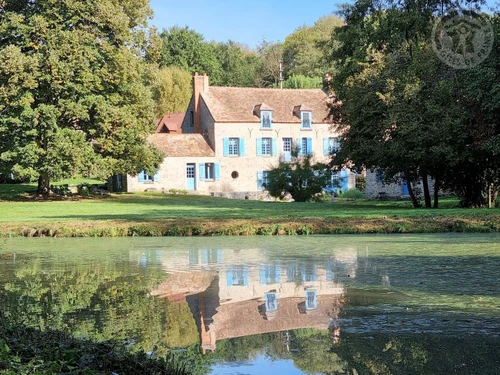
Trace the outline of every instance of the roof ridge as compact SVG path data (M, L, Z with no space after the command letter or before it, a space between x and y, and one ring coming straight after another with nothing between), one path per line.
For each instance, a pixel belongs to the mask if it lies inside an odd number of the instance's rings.
M227 89L225 88L237 89L241 89L262 90L266 90L287 91L291 91L289 90L296 91L315 91L317 90L322 91L322 89L320 88L303 88L299 89L291 88L278 88L258 87L248 87L228 86L209 86L209 90L212 88L220 88Z

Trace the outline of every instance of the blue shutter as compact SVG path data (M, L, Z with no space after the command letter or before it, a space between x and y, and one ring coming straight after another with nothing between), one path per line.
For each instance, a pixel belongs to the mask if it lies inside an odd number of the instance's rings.
M205 169L205 163L200 163L199 166L199 177L200 181L204 181L206 180Z
M159 172L158 172L154 174L153 179L154 182L159 182Z
M277 156L278 154L278 139L276 138L272 138L272 156Z
M138 175L138 181L140 182L144 182L144 171L141 171Z
M208 249L202 249L201 254L202 261L202 265L208 265Z
M323 138L323 149L324 155L328 155L330 154L329 147L329 138Z
M348 191L348 174L347 170L342 170L341 173L341 182L342 192L344 192Z
M301 145L302 138L297 138L296 144L297 148L298 156L302 156L303 155L302 153L302 149Z
M266 284L266 266L260 266L260 284Z
M223 156L229 156L229 138L223 138Z
M257 147L256 150L257 156L262 156L262 138L257 138L256 147Z
M286 270L287 274L287 278L286 282L294 282L295 280L295 274L296 274L295 270L295 266L293 265L288 265Z
M232 270L228 269L226 269L226 276L227 286L232 286L233 284L233 274Z
M248 276L248 269L244 269L243 272L244 286L247 286L248 284L249 277Z
M307 138L307 153L308 155L312 155L313 150L312 145L312 138Z
M220 163L215 163L215 180L218 181L220 180L220 176L221 172L220 167Z
M222 249L217 249L217 262L218 264L222 264Z
M257 187L258 189L262 189L263 181L263 171L257 171Z
M275 272L276 270L275 282L277 283L281 282L280 281L281 274L280 273L281 271L279 266L277 266Z
M240 156L245 156L245 145L244 138L239 138L239 150Z

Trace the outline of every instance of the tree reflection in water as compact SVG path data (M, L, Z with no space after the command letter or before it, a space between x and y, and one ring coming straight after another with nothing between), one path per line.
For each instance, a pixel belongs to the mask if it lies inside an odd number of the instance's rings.
M194 374L209 374L213 364L251 361L262 356L274 361L287 359L306 374L419 374L464 373L496 374L500 362L499 317L482 317L471 312L459 314L456 309L435 311L436 323L443 327L430 326L427 312L385 311L386 306L417 306L420 301L413 301L423 289L434 302L445 294L428 294L430 282L413 291L412 298L394 288L394 284L420 285L402 271L398 278L399 259L391 257L392 266L388 267L387 258L358 258L357 252L345 248L312 258L293 256L269 259L261 257L259 248L240 251L198 248L172 254L146 250L130 250L126 259L97 258L82 264L68 256L51 258L42 262L28 254L19 254L16 260L4 256L0 262L0 303L5 316L12 322L42 330L57 329L97 341L113 339L129 342L131 350L141 350L159 356L173 355ZM373 292L352 288L357 280L362 280ZM446 331L447 320L454 321L455 330ZM462 327L455 321L467 319L471 320ZM449 292L447 297L454 302L458 297ZM434 266L435 259L423 259ZM496 298L483 292L482 298ZM496 311L494 305L487 313ZM407 258L408 265L415 258Z

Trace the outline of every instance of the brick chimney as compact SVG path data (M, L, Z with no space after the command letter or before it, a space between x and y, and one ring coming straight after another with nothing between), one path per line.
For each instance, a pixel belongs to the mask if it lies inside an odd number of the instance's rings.
M201 76L195 71L193 78L193 82L194 116L194 133L201 133L201 118L200 97L200 92L207 92L209 87L209 77L204 72Z

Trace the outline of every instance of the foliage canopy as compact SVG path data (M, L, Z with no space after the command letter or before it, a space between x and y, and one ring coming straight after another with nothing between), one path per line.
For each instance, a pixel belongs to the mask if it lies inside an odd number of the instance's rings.
M38 193L47 193L50 180L81 173L104 177L117 172L134 174L143 169L153 171L161 160L161 154L146 142L146 135L152 131L154 107L150 86L154 70L147 62L155 53L146 24L151 11L147 0L125 1L102 0L98 1L55 0L25 1L5 0L0 15L0 127L0 170L4 172L13 171L23 177L39 179Z

